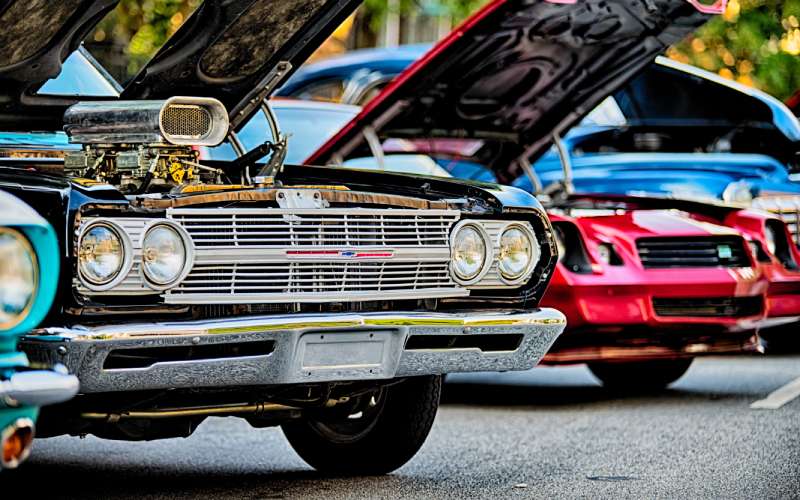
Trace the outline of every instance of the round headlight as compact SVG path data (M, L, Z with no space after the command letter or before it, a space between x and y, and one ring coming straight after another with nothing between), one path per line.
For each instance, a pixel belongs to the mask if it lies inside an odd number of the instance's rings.
M143 271L147 279L152 283L159 286L170 285L179 279L186 267L188 250L184 239L177 229L167 224L158 224L151 227L146 233L142 241L142 255Z
M503 278L510 280L515 280L521 278L529 271L534 259L538 259L538 250L530 234L520 226L513 225L507 228L501 233L500 240L500 246L498 261L499 270Z
M463 282L471 281L477 278L484 268L487 261L488 247L486 239L477 226L471 225L465 225L455 231L452 240L452 269L457 279Z
M96 223L84 230L79 241L78 265L81 276L91 285L98 286L109 285L119 276L126 263L126 250L123 238L117 229L105 223Z
M35 253L27 239L20 233L9 228L0 228L0 329L4 330L12 328L24 320L34 300L38 283L38 265Z
M776 243L777 239L777 235L774 228L768 224L765 228L765 240L768 251L773 255L775 255L777 246Z

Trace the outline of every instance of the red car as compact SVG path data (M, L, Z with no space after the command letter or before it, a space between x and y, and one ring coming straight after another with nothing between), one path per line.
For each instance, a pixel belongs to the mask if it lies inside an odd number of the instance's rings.
M575 217L550 215L562 248L559 265L543 301L549 304L559 304L568 319L568 330L545 357L544 364L564 364L585 363L605 385L616 387L661 387L673 382L685 373L695 355L758 351L759 342L755 331L765 313L764 298L768 283L745 239L734 229L692 219L684 211L648 209L621 203L609 215L596 208L578 208L582 215ZM575 206L593 206L599 199L573 199Z
M563 210L591 210L592 214L572 218L554 215L555 225L563 230L563 257L545 300L557 305L568 314L568 331L549 353L551 363L591 362L593 371L608 385L660 387L681 377L696 354L758 350L757 324L764 316L764 294L768 286L746 239L732 229L693 219L689 215L639 207L613 207L607 215L596 216L602 200L558 199L551 206ZM568 35L538 39L523 47L515 43L507 50L501 34L512 29L516 20L502 16L503 3L489 5L473 22L494 18L484 26L499 42L483 46L481 54L462 50L477 37L484 36L480 23L455 32L396 79L355 118L308 159L309 163L365 166L361 159L372 157L378 168L392 169L392 164L403 164L398 141L410 146L409 153L424 153L433 158L475 163L491 170L500 182L508 183L531 168L529 163L559 139L559 135L648 63L669 43L689 31L688 24L654 38L642 32L631 36L625 51L610 51L593 45L571 46ZM587 34L603 25L602 18L579 10L555 10L541 25L580 24L585 13ZM712 259L695 260L698 251Z

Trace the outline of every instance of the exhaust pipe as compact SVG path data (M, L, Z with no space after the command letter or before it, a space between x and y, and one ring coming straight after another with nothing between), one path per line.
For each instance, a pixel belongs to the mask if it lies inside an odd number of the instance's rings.
M224 416L248 414L259 414L280 411L298 411L304 409L300 407L269 403L258 403L243 405L230 405L207 407L178 408L146 411L133 411L117 413L88 412L80 414L83 419L102 420L112 423L125 419L157 419L199 416ZM329 408L341 403L349 401L347 397L336 399L328 399L323 407Z

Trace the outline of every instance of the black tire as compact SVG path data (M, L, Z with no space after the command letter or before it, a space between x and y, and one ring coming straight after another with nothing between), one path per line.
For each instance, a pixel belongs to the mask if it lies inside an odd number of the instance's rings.
M687 372L694 358L682 359L658 360L639 362L601 363L589 363L588 366L591 371L602 383L604 387L615 390L633 392L662 390L672 383L676 381Z
M430 431L439 405L442 381L440 376L410 378L398 384L384 388L368 408L361 412L361 418L350 419L345 416L330 416L297 420L282 424L282 430L292 447L304 461L320 472L339 475L381 475L391 472L408 462L422 446Z

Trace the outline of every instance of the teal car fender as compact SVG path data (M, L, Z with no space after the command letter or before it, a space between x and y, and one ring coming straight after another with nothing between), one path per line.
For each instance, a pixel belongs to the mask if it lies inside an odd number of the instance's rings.
M62 402L74 396L78 389L78 380L57 367L51 370L31 370L26 355L16 349L19 337L38 325L50 311L56 292L60 263L57 239L52 227L30 207L10 194L0 191L0 439L2 443L2 455L0 459L0 469L17 467L28 456L35 431L35 422L40 406Z

